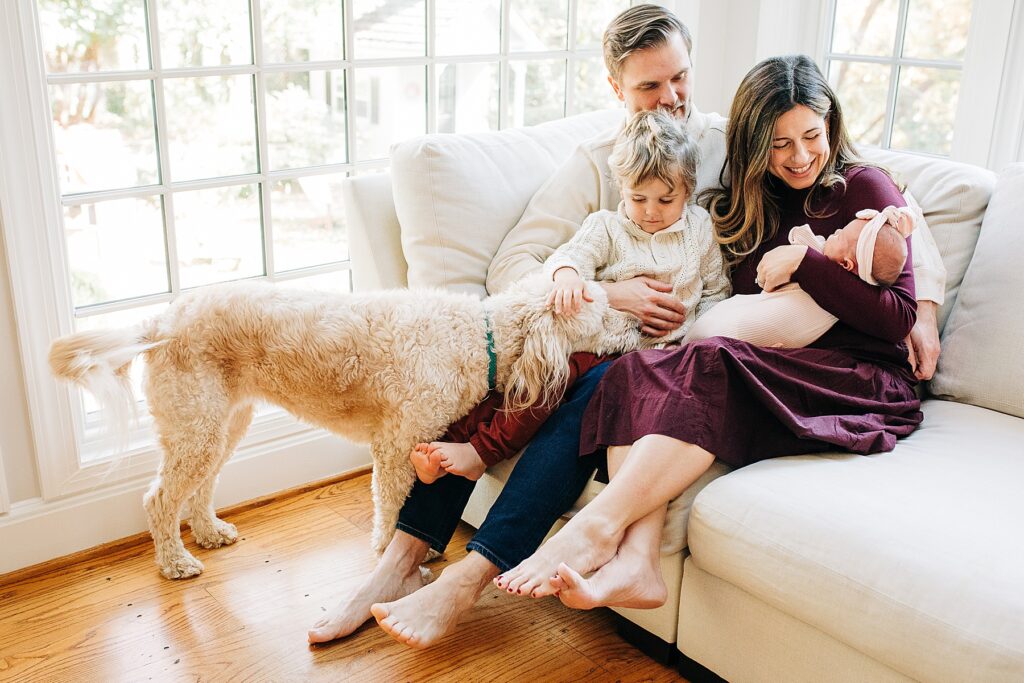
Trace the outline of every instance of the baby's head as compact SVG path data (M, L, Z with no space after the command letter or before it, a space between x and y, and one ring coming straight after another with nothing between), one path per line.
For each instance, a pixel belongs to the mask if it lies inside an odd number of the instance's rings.
M679 220L694 189L699 152L696 144L673 116L661 110L637 112L630 118L617 140L609 159L610 168L619 184L627 216L647 233L654 233L669 227Z
M859 211L854 220L828 237L824 247L824 255L848 270L856 273L867 282L884 286L891 286L902 273L907 257L906 239L914 229L913 215L909 209L890 206L879 212L870 209Z

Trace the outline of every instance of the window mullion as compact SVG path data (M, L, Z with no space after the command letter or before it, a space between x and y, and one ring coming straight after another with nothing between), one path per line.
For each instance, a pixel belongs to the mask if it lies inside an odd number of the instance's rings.
M344 24L343 47L343 56L349 66L344 72L346 100L346 129L347 139L346 150L348 163L353 164L357 158L357 145L355 125L355 118L353 114L355 102L354 51L354 19L353 0L344 0L343 5Z
M575 98L575 76L577 65L576 55L577 37L577 15L578 0L569 0L568 5L567 57L565 63L565 94L563 117L576 113Z
M174 216L174 198L170 188L171 183L168 136L163 80L162 59L159 37L159 20L156 0L147 0L147 16L153 77L153 92L156 120L157 150L161 184L160 193L164 218L164 232L169 290L172 296L180 292L180 281L178 269L177 245Z
M901 63L909 10L909 0L900 0L892 65L891 68L889 89L887 94L886 107L886 115L883 133L882 148L891 148L891 138L894 125L895 113L895 104L898 93L898 83L901 71Z
M510 22L510 10L511 0L501 0L500 11L499 79L499 117L498 126L499 130L506 128L509 122L511 101L509 91L510 76L509 72Z
M437 52L436 39L436 0L426 0L426 60L425 79L426 115L427 133L437 133L437 99L436 76L437 70L435 57Z
M251 0L250 8L251 16L251 34L253 62L256 68L253 84L256 114L258 190L260 199L264 265L264 273L269 279L274 280L273 220L271 202L271 194L267 174L271 161L268 152L266 109L266 84L263 69L264 63L262 33L262 15L259 0Z

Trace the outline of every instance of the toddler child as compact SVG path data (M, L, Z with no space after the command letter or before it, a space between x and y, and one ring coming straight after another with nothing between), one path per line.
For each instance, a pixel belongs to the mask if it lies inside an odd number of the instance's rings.
M753 295L735 295L696 322L682 341L686 342L717 336L739 339L761 346L780 348L801 348L815 341L837 322L837 318L823 309L794 282L772 291ZM903 269L908 253L906 241L914 228L915 221L913 211L906 207L888 206L880 212L870 209L859 211L854 220L827 238L816 236L806 224L792 228L788 237L791 244L803 245L822 253L828 258L872 285L889 286L898 278Z
M608 160L623 198L616 211L601 210L589 215L572 239L554 252L545 262L544 271L555 282L548 301L557 314L574 315L587 301L583 280L614 282L645 275L669 284L688 312L683 325L666 337L651 340L651 346L680 340L697 317L730 294L730 284L708 212L690 201L695 186L698 155L696 144L670 114L660 111L637 112L625 125ZM557 405L534 406L522 412L500 411L501 397L489 395L481 405L449 428L448 436L458 440L419 444L410 456L421 480L428 483L449 472L477 480L489 464L511 457L529 441ZM573 354L569 382L604 360L589 354ZM612 315L629 315L611 310Z

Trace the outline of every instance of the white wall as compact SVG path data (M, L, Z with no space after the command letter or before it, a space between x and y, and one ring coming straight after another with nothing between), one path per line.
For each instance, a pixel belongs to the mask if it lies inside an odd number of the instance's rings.
M27 400L15 322L5 247L0 231L0 450L9 497L12 502L33 498L39 495Z
M817 50L823 0L693 0L688 3L686 15L680 14L695 33L695 103L701 111L716 111L727 117L734 92L747 71L762 58L783 54L804 53L814 56Z

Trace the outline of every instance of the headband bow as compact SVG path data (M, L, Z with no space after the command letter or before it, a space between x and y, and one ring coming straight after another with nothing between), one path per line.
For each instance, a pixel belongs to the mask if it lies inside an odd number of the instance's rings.
M856 219L869 220L861 232L856 245L856 256L859 277L866 282L873 285L879 284L872 276L873 259L875 244L879 230L886 225L890 225L895 229L905 238L911 234L915 227L915 214L909 207L903 207L887 206L881 211L866 209L856 212Z

